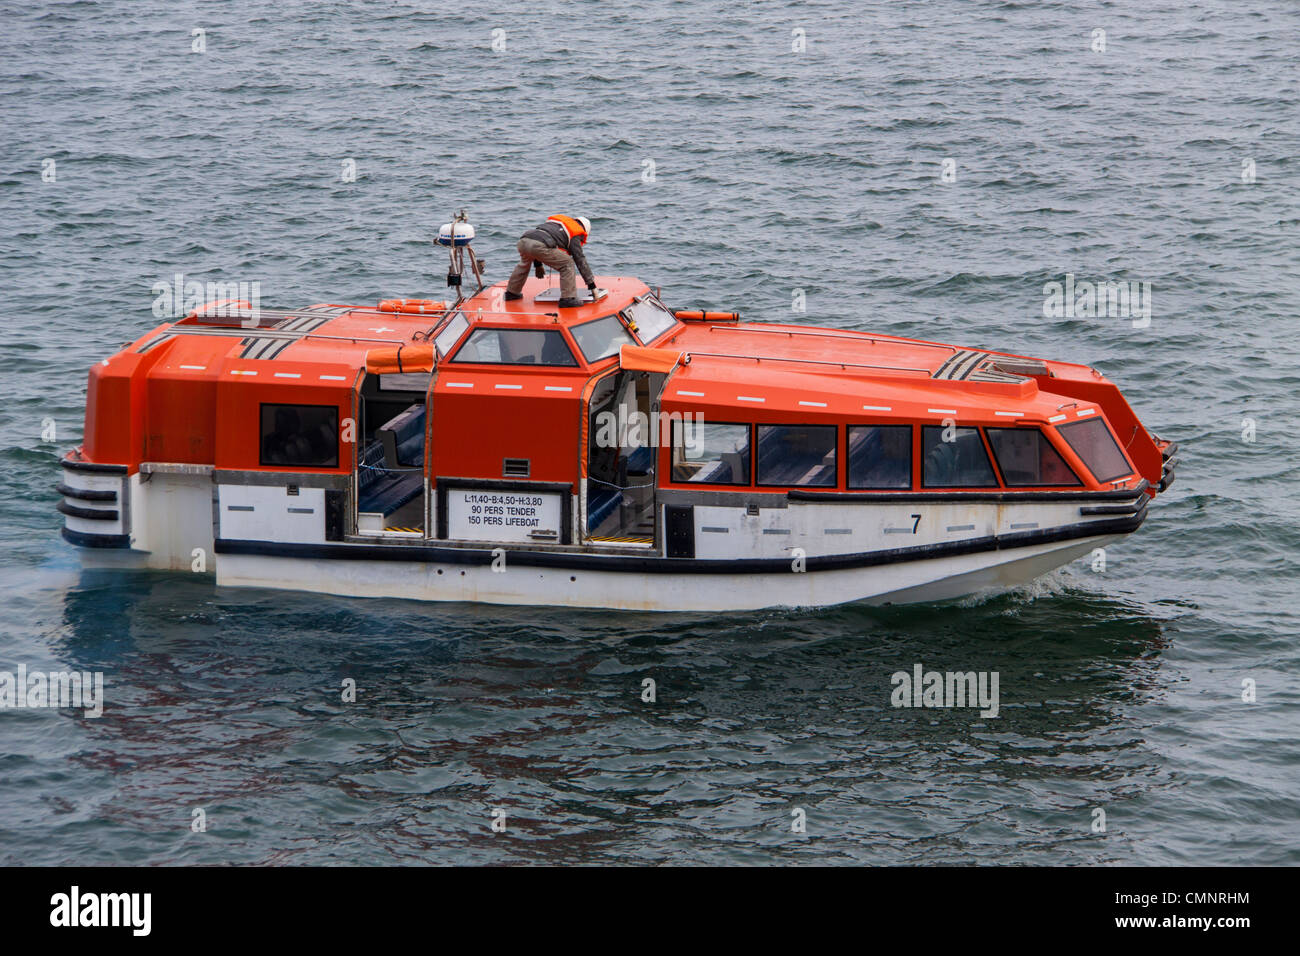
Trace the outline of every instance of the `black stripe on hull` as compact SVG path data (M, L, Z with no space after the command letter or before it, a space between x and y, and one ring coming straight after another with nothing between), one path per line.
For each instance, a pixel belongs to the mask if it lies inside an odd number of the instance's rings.
M64 458L60 462L61 467L70 471L91 474L112 474L123 475L127 473L127 466L119 464L84 462Z
M117 502L117 492L112 490L100 490L84 489L70 486L60 481L56 486L56 491L63 496L89 501L104 501Z
M1145 507L1135 515L1039 530L845 555L805 558L807 572L849 569L1013 549L1085 538L1129 533L1140 527L1147 514ZM301 544L223 539L216 539L214 549L219 554L315 559L397 561L488 566L494 559L493 550L509 546L499 544L484 549L362 544ZM516 566L637 573L704 574L733 573L792 573L789 558L713 560L678 558L585 555L569 552L510 551L508 561Z
M787 492L788 500L827 503L851 502L858 503L873 502L896 503L995 502L1015 503L1024 502L1057 502L1061 503L1111 501L1134 501L1149 488L1149 482L1143 478L1135 488L1112 491L1025 491L971 492L967 491L919 493L915 492L863 492L859 493L823 492L792 489Z
M57 511L69 516L85 520L117 521L119 517L119 511L115 509L101 509L85 508L70 504L60 499L56 506Z
M129 536L124 534L120 535L100 534L81 532L64 527L61 531L62 537L70 543L79 547L97 549L127 549L130 545Z
M1145 494L1134 502L1123 504L1092 506L1080 507L1080 514L1085 516L1092 515L1117 515L1134 513L1146 507L1151 499Z

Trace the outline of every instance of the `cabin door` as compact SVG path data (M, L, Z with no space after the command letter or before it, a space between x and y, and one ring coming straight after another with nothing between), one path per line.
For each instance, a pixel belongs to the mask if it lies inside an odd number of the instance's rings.
M616 370L598 381L589 400L587 438L587 477L584 483L584 533L586 542L604 545L653 546L656 539L656 468L660 438L656 429L659 393L667 376L642 371Z
M367 535L408 537L426 535L425 446L427 429L426 400L429 372L386 375L367 375L362 386L359 405L358 454L356 465L356 527L359 534Z

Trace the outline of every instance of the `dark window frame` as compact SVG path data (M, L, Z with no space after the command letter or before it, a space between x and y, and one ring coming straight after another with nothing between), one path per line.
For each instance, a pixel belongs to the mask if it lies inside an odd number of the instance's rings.
M920 441L917 464L920 470L921 488L926 489L962 489L979 490L1004 487L995 461L981 427L970 425L965 426L953 425L959 431L974 431L979 439L980 446L983 451L994 483L976 485L943 483L933 484L926 481L925 468L926 431L931 428L941 432L948 426L923 424L919 429Z
M496 326L471 324L471 328L463 334L460 343L446 360L449 364L470 365L479 365L491 367L530 368L587 368L590 363L579 361L575 352L576 343L568 336L564 334L566 330L560 327L541 328L528 326ZM573 361L569 364L510 362L502 361L494 362L477 359L459 359L461 352L468 346L475 335L481 331L514 332L523 332L548 334L558 334Z
M448 357L458 351L457 347L476 327L471 319L461 309L457 309L435 328L433 333L425 339L434 345L438 361L449 361ZM453 326L458 319L465 319L466 327L460 332L445 351L438 348L437 340Z
M1106 484L1133 475L1136 471L1124 449L1104 418L1093 416L1058 425L1056 429L1065 443L1099 484ZM1094 423L1100 423L1103 432L1110 441L1124 464L1125 470L1107 477L1103 477L1095 471L1091 463L1079 450L1071 440L1067 430L1076 426L1086 426Z
M751 445L753 461L754 487L777 488L820 488L839 489L839 466L841 460L839 438L840 429L834 424L821 425L798 423L755 423L751 439ZM787 482L764 482L759 479L759 471L760 463L757 455L761 430L765 428L799 428L827 430L834 434L833 449L835 456L835 464L832 483L828 484L794 484Z
M638 344L642 346L647 346L680 328L682 321L676 318L675 313L654 295L650 293L634 297L631 306L626 307L618 313L636 339ZM647 340L640 331L632 331L631 326L633 322L631 311L632 307L645 301L663 310L674 321L661 332Z
M282 402L260 402L259 407L259 423L258 436L259 454L258 458L260 467L273 468L310 469L339 468L340 456L340 413L338 405ZM328 463L301 463L269 462L265 461L265 440L267 434L264 429L265 416L268 409L280 409L283 408L298 410L305 409L327 409L332 413L334 438L332 462Z
M989 451L998 470L999 477L1007 488L1030 488L1083 487L1083 481L1051 440L1047 432L1039 426L986 426L984 429ZM1006 432L1037 433L1041 441L1047 443L1074 480L1070 482L1061 482L1013 483L1006 477L1006 471L998 457L997 448L993 440L993 432Z
M863 490L898 491L913 490L916 482L916 427L911 423L854 423L845 425L844 442L844 471L845 489L850 490ZM907 486L854 485L852 481L852 466L849 430L855 428L902 428L908 430L907 453Z
M670 483L687 487L696 487L714 485L730 487L752 487L756 471L754 459L755 445L755 435L753 422L715 421L702 422L703 425L728 425L736 427L745 427L748 431L748 447L746 456L746 480L742 482L696 482L674 478L673 472L675 465L675 452L679 445L684 448L684 442L678 443L679 430L685 426L686 422L673 419L671 441L669 448L669 461L668 476Z
M613 319L620 325L630 341L626 344L637 346L642 344L628 326L622 312L615 312L570 326L568 330L578 351L583 357L587 366L593 366L619 356L622 347L607 355L596 359L588 358L577 335L577 330L596 323Z

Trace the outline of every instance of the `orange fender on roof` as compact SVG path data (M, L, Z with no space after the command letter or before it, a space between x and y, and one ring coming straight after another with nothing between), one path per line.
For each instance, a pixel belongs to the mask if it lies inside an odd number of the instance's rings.
M738 312L707 311L695 310L678 310L673 313L676 318L683 320L708 321L738 321L740 317Z
M371 349L366 352L366 372L373 374L382 374L432 371L436 362L434 346L424 344L411 344Z
M396 313L419 314L424 314L445 312L448 306L446 302L426 299L391 299L380 301L377 307L379 311Z

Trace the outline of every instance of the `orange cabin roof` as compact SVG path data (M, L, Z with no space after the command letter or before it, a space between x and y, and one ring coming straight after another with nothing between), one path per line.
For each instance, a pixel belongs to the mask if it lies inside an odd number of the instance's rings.
M1089 367L868 333L814 327L705 320L682 321L650 343L658 353L629 352L641 364L682 352L662 396L664 411L700 412L713 420L787 422L902 420L936 424L949 417L963 424L1057 423L1067 417L1103 411L1122 443L1142 428L1114 385ZM353 413L354 395L372 349L379 369L398 346L427 346L428 337L446 316L383 311L379 307L323 304L300 310L265 310L256 329L222 324L220 319L190 317L162 324L92 370L84 453L88 460L120 462L163 461L210 463L220 468L259 468L255 419L261 402L337 405L341 420ZM615 355L590 365L575 348L576 367L490 366L438 361L435 389L449 414L472 395L501 404L491 419L525 430L576 425L573 407L593 369L617 365ZM528 279L521 301L504 302L504 282L485 289L459 306L471 326L566 328L620 312L651 290L632 277L598 277L606 297L568 310L534 297L556 286L553 280ZM1142 474L1160 476L1159 452L1148 442L1128 449ZM532 400L531 425L508 404L517 399ZM999 368L999 360L1011 362L1012 373ZM341 455L338 471L350 467Z

